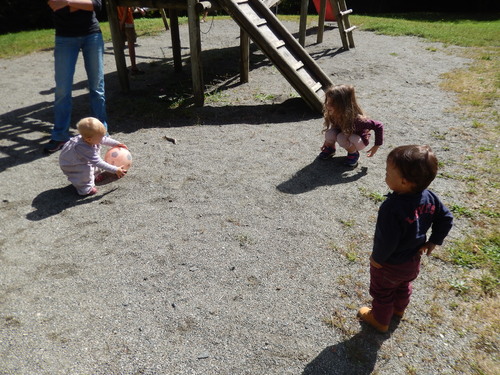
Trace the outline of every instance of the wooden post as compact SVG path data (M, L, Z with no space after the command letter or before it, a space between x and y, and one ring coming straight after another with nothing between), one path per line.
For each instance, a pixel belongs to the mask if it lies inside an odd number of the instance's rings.
M159 10L162 17L162 18L166 31L169 31L169 27L167 18L166 14L165 9L162 8Z
M299 43L303 48L305 45L306 34L307 22L307 12L309 4L309 0L301 0L300 20L299 29Z
M354 48L355 46L353 37L352 32L347 32L347 37L349 42L349 46L350 48ZM343 20L342 20L344 24L346 30L350 29L351 27L350 21L348 15L345 15ZM345 0L338 0L340 4L339 5L340 8L346 12L347 8Z
M250 47L249 49L250 43L250 39L247 33L240 27L240 83L247 83L249 80L249 63Z
M325 23L326 7L326 0L320 0L320 10L318 18L318 24L317 43L319 44L323 42L324 27Z
M344 22L343 16L342 16L340 7L339 2L338 0L329 0L330 2L336 18L339 30L342 43L344 49L347 50L349 49L346 35L345 31Z
M170 17L171 35L173 53L174 63L174 70L181 73L182 69L181 48L179 26L178 17L178 13L177 9L170 9L169 12Z
M106 2L108 18L112 40L114 53L118 76L120 84L122 91L127 92L130 90L130 86L129 82L128 71L125 58L124 49L124 41L121 34L117 12L117 6L115 0L108 0Z
M203 72L201 58L201 49L200 26L199 16L196 10L196 6L197 0L187 0L188 8L187 6L190 46L190 54L194 100L196 106L203 106L204 102L204 95Z

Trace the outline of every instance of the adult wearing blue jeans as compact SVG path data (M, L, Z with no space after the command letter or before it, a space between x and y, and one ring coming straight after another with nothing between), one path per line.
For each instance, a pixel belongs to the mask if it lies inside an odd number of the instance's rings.
M75 68L80 50L82 51L87 76L90 95L91 116L99 119L107 129L107 121L105 102L103 57L104 49L104 44L99 23L96 17L96 11L100 11L102 7L102 0L49 0L48 4L53 11L56 35L54 56L55 60L55 97L54 110L55 114L54 127L51 135L51 139L44 147L45 153L52 153L61 149L70 137L70 132L72 105L72 90Z

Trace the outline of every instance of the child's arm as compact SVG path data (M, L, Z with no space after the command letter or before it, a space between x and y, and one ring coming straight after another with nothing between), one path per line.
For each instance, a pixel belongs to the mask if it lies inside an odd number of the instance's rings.
M101 142L101 145L112 147L120 147L124 148L128 150L128 147L124 144L108 136L104 136Z
M427 254L425 255L429 256L435 248L436 246L436 244L430 242L426 242L423 246L420 247L419 252L420 255Z
M384 133L384 127L382 123L378 121L370 120L368 120L368 127L369 129L374 131L375 135L375 142L374 146L367 151L367 157L371 157L375 155L379 148L383 143Z
M367 156L370 157L374 156L375 154L378 150L380 146L378 145L373 146L371 149L370 148L367 152Z

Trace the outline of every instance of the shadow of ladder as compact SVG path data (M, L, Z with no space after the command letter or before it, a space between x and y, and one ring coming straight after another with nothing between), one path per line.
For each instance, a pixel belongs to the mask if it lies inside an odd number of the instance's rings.
M325 90L333 84L329 78L321 69L312 58L269 9L265 3L259 0L217 0L218 5L225 10L248 36L264 53L313 110L321 112L324 100Z

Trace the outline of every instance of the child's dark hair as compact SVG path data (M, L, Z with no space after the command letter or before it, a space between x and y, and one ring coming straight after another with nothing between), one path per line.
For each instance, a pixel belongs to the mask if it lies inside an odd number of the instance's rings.
M403 178L415 185L414 192L420 192L426 189L434 179L436 176L438 168L438 161L431 148L426 145L406 145L397 147L390 152L387 158L387 161L397 168Z

